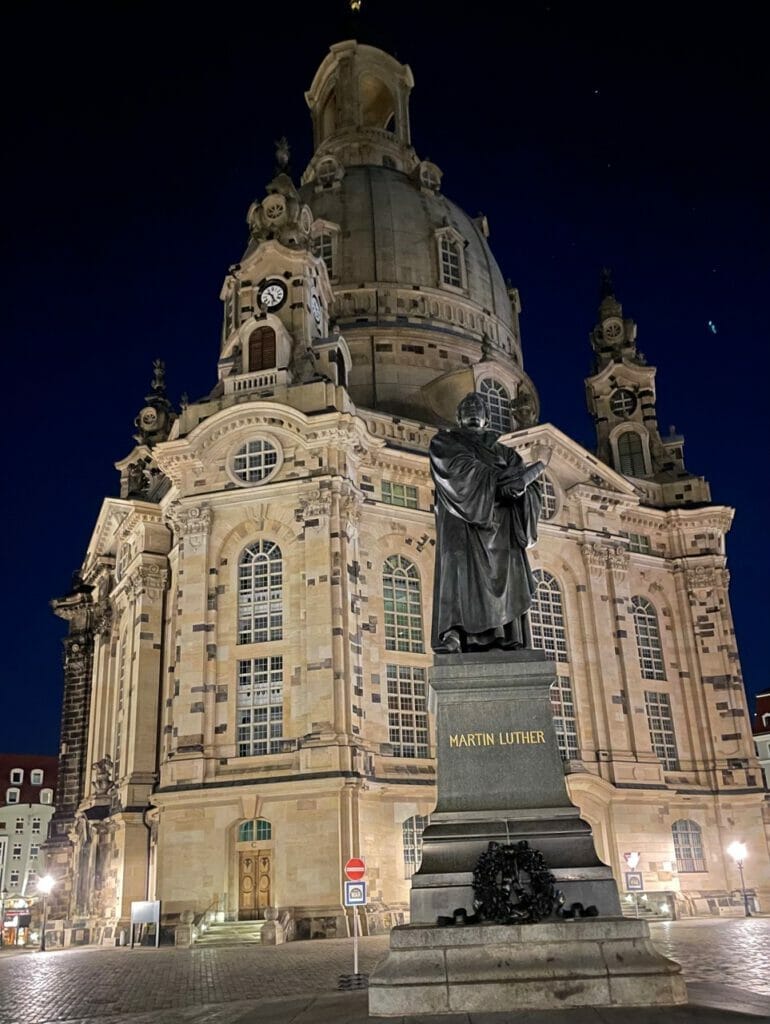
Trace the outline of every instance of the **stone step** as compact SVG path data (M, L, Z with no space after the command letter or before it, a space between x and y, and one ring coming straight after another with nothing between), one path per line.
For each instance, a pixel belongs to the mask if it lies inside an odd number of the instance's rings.
M210 925L205 932L200 935L196 942L196 946L210 946L235 945L261 942L261 932L265 922L260 920L257 921L224 922Z

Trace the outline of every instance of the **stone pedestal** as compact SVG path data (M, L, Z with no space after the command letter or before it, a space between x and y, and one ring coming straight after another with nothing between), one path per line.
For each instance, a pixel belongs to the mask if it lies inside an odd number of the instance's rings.
M507 926L490 924L461 927L400 926L391 932L390 953L369 980L369 1013L374 1016L407 1016L416 1014L465 1013L580 1007L661 1006L685 1003L687 996L680 966L660 955L651 944L647 922L621 919L587 919L538 924Z
M437 806L423 835L423 864L411 880L411 924L435 924L439 915L451 916L457 907L473 913L472 872L491 839L506 844L524 839L541 852L567 902L596 906L602 916L621 916L617 887L609 868L597 858L591 831L569 799L552 719L550 687L555 678L555 667L541 651L526 650L515 652L486 652L482 654L437 655L429 678L437 704Z
M437 705L437 807L423 835L423 862L411 881L411 924L392 930L389 955L369 977L369 1008L372 1015L391 1016L592 1006L657 1006L686 1002L686 992L679 966L654 951L646 922L622 919L616 883L609 868L597 858L591 831L568 798L550 707L550 688L556 673L541 651L489 652L479 655L437 655L430 679ZM540 924L504 925L485 923L461 927L436 927L438 915L450 917L458 907L474 914L473 869L491 839L509 844L524 839L541 852L569 906L575 902L596 906L601 916L571 920L554 917Z

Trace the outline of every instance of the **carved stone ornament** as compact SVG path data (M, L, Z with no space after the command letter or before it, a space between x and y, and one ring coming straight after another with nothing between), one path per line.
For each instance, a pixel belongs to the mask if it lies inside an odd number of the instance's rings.
M362 513L362 505L361 498L355 494L349 494L342 501L340 510L343 524L348 537L351 540L357 536L360 526Z
M604 546L600 544L582 544L582 554L590 575L597 578L602 577L605 573L607 562L606 551Z
M331 495L327 492L322 492L319 490L301 498L299 502L301 511L301 515L304 520L330 515L331 510Z
M92 786L95 795L106 795L110 790L114 784L114 765L110 756L106 755L92 765L93 777Z
M599 578L608 570L617 576L621 576L627 572L630 560L628 551L621 545L595 543L582 545L583 556L591 576Z
M710 566L697 566L685 569L685 577L687 590L710 590L718 587L727 588L729 581L729 571L722 568Z
M113 609L108 599L104 597L94 609L93 623L94 633L104 638L109 638L112 632L113 618Z
M607 563L609 570L616 576L623 576L628 570L630 560L630 556L628 550L622 546L608 545L607 550Z
M168 571L164 567L154 564L136 566L127 579L128 584L134 597L144 595L148 601L152 602L158 599L166 588L168 580Z

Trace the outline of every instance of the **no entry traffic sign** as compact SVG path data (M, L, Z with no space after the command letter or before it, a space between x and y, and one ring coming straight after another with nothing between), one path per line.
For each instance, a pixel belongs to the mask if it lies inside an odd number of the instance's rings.
M346 863L344 867L344 872L347 878L352 881L360 881L365 876L365 862L360 858L350 858Z

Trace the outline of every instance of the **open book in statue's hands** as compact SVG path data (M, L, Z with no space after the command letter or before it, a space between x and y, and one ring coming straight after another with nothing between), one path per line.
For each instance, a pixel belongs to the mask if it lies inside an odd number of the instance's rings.
M498 492L503 498L510 499L520 497L532 483L542 475L545 469L545 463L539 460L530 464L507 468L501 475L498 481Z

